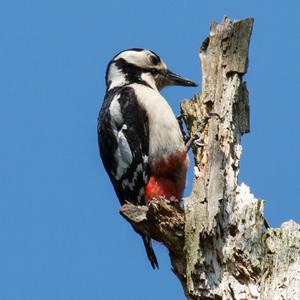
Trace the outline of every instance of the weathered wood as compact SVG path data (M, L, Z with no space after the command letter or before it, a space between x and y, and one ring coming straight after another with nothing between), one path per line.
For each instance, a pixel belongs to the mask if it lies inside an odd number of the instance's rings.
M184 244L184 210L181 205L181 204L177 199L171 200L161 199L152 199L149 207L143 206L136 206L130 203L123 205L120 210L121 215L137 229L138 231L143 233L162 243L168 248L174 272L180 279L184 281L185 271L185 260L183 252Z
M243 80L243 75L247 72L249 44L253 25L253 18L234 22L225 17L221 24L213 23L209 36L203 43L199 52L202 69L202 92L196 95L190 100L184 100L181 104L181 110L189 132L191 136L195 135L201 126L201 120L209 113L217 113L221 118L210 118L203 132L205 147L196 144L192 146L195 164L193 190L191 195L184 200L184 210L177 201L167 201L163 199L154 199L149 207L138 207L128 204L122 207L121 213L134 227L166 245L169 250L173 270L182 283L187 299L226 299L230 300L255 299L269 300L274 299L300 299L300 226L292 221L285 223L278 229L268 228L264 234L263 201L255 198L245 184L238 185L239 164L242 148L240 142L241 136L250 131L248 93L246 84Z
M258 294L258 290L252 291L259 273L256 269L250 271L245 268L244 262L253 259L252 253L246 251L248 232L250 227L240 226L240 222L247 217L252 221L251 225L248 221L246 225L254 227L256 237L259 238L262 226L262 207L257 201L253 201L253 205L238 203L236 195L238 191L237 180L241 150L240 139L242 134L249 132L249 111L247 87L241 76L247 72L248 60L248 50L253 23L253 19L233 22L225 18L222 24L213 23L209 37L205 40L200 49L200 56L202 67L202 93L187 101L182 102L181 108L187 122L188 127L193 135L197 130L197 120L201 119L206 112L216 112L223 118L219 119L211 119L207 127L205 140L207 147L194 149L195 161L195 180L192 194L185 202L186 227L185 243L187 266L187 286L186 293L190 299L199 299L203 297L210 299L226 297L234 293L231 287L239 285L239 294L244 294L245 299L251 299L251 294ZM261 249L258 249L255 266L259 264Z
M300 225L291 220L282 224L281 228L272 229L268 229L264 236L264 246L263 275L261 281L261 300L277 300L288 299L292 300L300 299Z

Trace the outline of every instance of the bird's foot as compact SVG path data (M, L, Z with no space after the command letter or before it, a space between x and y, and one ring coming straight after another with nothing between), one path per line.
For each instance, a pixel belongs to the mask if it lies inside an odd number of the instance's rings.
M192 137L188 136L187 135L186 143L186 147L188 151L194 143L197 147L203 147L207 145L208 144L204 143L204 135L203 133L204 129L211 117L216 117L219 119L221 119L220 115L216 113L207 113L205 117L204 117L199 121L198 130Z
M202 133L205 127L210 119L210 118L215 117L216 117L220 120L222 119L218 113L210 112L211 113L207 113L199 122L198 128L199 127L198 131Z
M203 147L207 145L207 144L204 143L204 137L203 133L198 132L193 135L193 136L188 138L188 140L185 145L188 151L190 149L192 145L194 145L198 147Z

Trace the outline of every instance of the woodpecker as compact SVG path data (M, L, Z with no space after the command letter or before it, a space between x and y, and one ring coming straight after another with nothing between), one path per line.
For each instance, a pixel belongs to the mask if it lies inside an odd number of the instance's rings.
M161 196L167 199L174 197L179 200L182 196L185 186L186 174L189 162L187 150L179 124L171 108L160 92L163 87L175 85L196 87L195 83L171 72L161 58L152 51L138 48L133 48L118 53L108 64L106 74L106 94L98 118L98 138L100 154L105 168L109 176L121 205L127 201L137 205L149 205L152 198ZM153 268L158 268L158 263L151 242L151 238L138 232L142 237L148 257Z

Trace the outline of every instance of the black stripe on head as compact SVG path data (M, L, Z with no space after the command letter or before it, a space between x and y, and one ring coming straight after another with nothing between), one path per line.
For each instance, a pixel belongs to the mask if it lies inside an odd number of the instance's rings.
M122 58L120 58L116 60L115 59L114 63L117 68L122 71L122 73L126 74L126 76L131 83L133 81L129 79L137 78L141 76L142 70L139 66L129 63L124 59Z
M151 72L151 70L140 68L139 66L129 63L124 59L122 58L120 58L113 62L118 69L122 71L122 72L125 76L127 81L130 83L138 83L151 87L148 83L141 79L141 74L144 72Z
M129 49L123 50L117 53L111 60L107 66L106 71L105 80L107 84L108 82L108 74L111 64L115 62L116 61L114 61L116 57L120 55L122 53L128 51L133 51L140 52L145 50L146 49L138 48L131 48ZM151 50L150 52L152 52Z

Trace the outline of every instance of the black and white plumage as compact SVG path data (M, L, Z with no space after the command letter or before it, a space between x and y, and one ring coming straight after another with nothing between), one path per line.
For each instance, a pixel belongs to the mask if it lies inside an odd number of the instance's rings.
M100 153L104 166L113 184L116 193L122 206L127 201L137 205L147 205L152 197L161 196L168 198L172 196L180 198L184 189L186 172L188 164L188 160L182 134L175 116L167 102L158 91L164 87L170 85L196 86L196 84L169 71L163 61L152 51L136 48L123 51L115 56L107 66L106 81L107 89L103 104L100 111L98 121L98 137ZM157 259L151 245L151 238L140 233L143 239L149 260L153 268L158 267Z
M107 92L99 117L99 125L98 129L100 152L103 163L113 184L121 205L128 201L136 205L144 205L143 190L149 179L149 167L148 163L149 141L148 119L145 110L138 105L134 91L131 87L126 86L121 88L114 88ZM140 186L140 189L135 188Z

